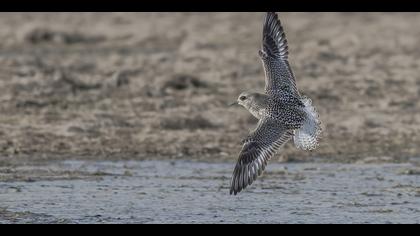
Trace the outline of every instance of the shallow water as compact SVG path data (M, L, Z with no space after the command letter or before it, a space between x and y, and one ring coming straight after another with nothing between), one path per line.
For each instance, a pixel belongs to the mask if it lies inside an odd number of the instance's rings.
M67 172L78 171L82 176L75 178L62 178L14 182L0 182L0 217L0 223L156 223L420 223L420 175L405 171L415 167L410 164L343 164L297 163L289 164L269 163L265 175L243 192L236 196L229 195L229 182L233 163L211 163L180 161L144 161L112 162L64 161L46 165L18 167L14 171L23 171L29 169L38 169L53 173L61 170Z

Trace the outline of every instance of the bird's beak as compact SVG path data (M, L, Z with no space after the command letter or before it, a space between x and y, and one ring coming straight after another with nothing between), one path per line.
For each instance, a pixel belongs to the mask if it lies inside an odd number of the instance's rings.
M234 105L239 105L237 101L234 102L230 104L229 103L229 107L236 106Z

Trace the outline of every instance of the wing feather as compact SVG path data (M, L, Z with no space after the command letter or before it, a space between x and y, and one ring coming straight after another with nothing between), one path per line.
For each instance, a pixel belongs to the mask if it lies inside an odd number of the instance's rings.
M268 118L260 120L255 130L245 140L232 176L231 181L230 193L235 195L245 188L250 185L262 174L270 159L280 147L290 139L293 135L293 131L285 129L276 122Z
M277 14L274 12L268 12L266 16L263 31L262 48L259 52L263 64L266 80L265 92L268 94L279 96L285 100L289 99L291 95L299 97L299 93L296 84L294 74L288 61L288 57L289 53L288 48L288 42L283 28Z

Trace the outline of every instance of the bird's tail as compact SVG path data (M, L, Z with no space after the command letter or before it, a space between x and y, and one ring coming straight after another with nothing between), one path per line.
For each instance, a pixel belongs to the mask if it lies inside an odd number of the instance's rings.
M317 147L321 132L322 132L321 123L319 119L319 116L315 108L312 104L312 102L310 98L305 97L301 99L305 106L306 118L301 128L300 128L294 132L294 142L296 147L303 150L312 150Z

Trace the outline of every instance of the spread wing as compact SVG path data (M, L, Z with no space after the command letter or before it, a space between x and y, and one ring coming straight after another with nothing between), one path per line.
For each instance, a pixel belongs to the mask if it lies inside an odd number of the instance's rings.
M263 172L268 161L282 145L288 141L293 135L293 131L284 128L276 122L270 119L261 119L258 124L257 127L245 140L232 176L231 183L230 194L236 194L256 180Z
M276 13L272 12L268 12L266 16L263 31L263 36L262 49L258 52L262 61L265 73L266 81L265 90L267 94L276 95L287 100L289 96L299 97L299 93L297 89L293 72L288 61L288 43L281 23Z

